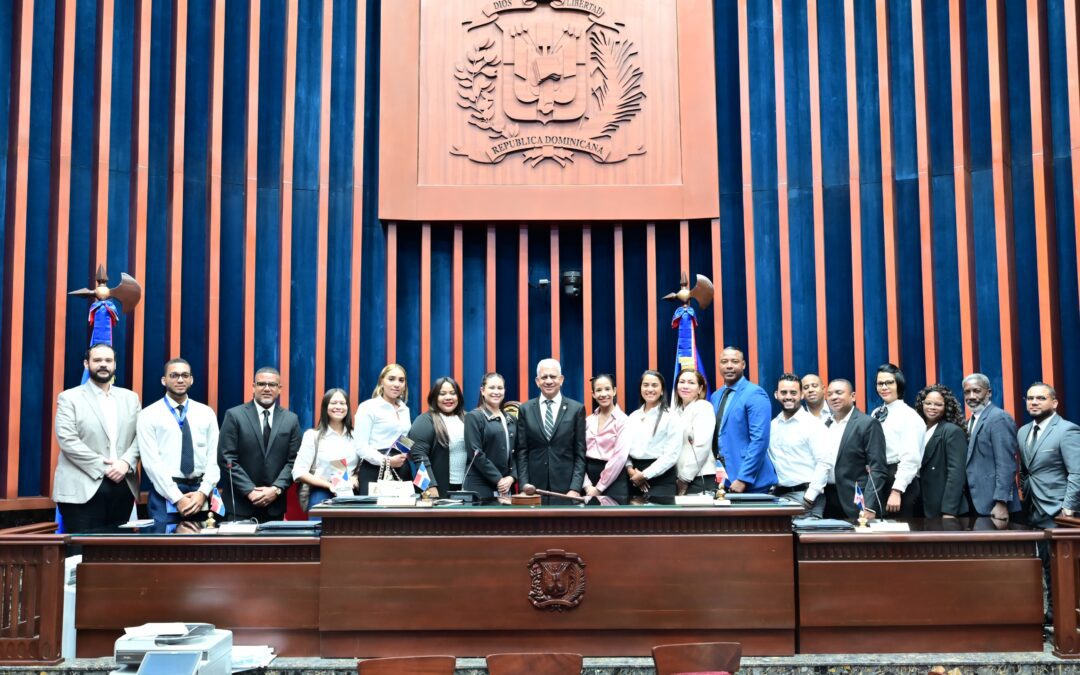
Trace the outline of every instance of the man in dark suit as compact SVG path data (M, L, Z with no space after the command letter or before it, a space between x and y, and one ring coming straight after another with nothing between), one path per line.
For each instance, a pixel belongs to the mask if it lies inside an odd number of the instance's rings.
M1031 526L1042 528L1054 527L1054 517L1058 515L1073 516L1080 510L1080 427L1056 414L1058 403L1055 390L1045 383L1037 382L1028 388L1026 400L1028 412L1033 419L1018 431L1016 438L1021 449L1023 486L1025 507Z
M253 400L227 410L222 424L218 444L218 456L221 469L220 489L225 498L228 518L255 518L260 522L283 519L286 507L284 493L292 483L292 469L301 441L299 421L295 414L277 405L281 383L280 373L272 367L263 367L256 372L253 388Z
M1007 522L1010 512L1019 512L1021 507L1016 482L1019 447L1016 440L1016 424L1008 413L994 405L991 400L992 391L989 379L983 373L972 373L963 380L963 393L969 416L967 422L968 443L966 460L967 492L972 510L979 516Z
M532 484L537 488L575 496L581 495L585 471L585 412L583 404L561 396L561 387L564 380L559 362L551 358L541 360L537 366L536 383L542 395L522 404L519 411L515 459L520 485Z
M834 379L828 384L827 399L833 414L833 419L827 422L827 443L836 448L834 479L826 487L826 517L839 518L858 518L860 508L855 502L857 484L864 495L866 516L870 519L883 512L883 496L880 492L888 479L884 434L880 423L874 418L859 411L855 406L855 393L852 383L844 379Z

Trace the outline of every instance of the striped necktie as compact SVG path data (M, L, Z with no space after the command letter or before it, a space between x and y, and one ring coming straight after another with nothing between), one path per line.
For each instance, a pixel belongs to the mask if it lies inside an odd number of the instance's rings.
M550 440L553 434L554 428L554 415L553 413L554 401L550 399L544 400L545 406L544 433L546 438Z

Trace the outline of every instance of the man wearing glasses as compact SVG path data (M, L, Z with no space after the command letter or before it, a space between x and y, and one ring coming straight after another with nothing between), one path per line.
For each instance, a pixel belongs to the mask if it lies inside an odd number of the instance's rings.
M168 525L174 512L179 519L198 519L206 509L209 497L220 476L217 460L218 428L216 416L212 408L189 399L188 392L194 381L190 364L182 358L174 358L166 363L161 383L166 387L166 396L140 411L137 424L137 435L143 467L151 481L153 488L148 497L148 512L158 525Z
M1021 451L1024 501L1031 525L1040 528L1054 527L1054 518L1059 514L1072 517L1080 510L1080 427L1057 414L1058 401L1055 390L1045 383L1037 382L1029 387L1026 397L1026 408L1033 420L1019 430L1017 438Z
M286 508L284 493L292 483L292 471L301 441L298 416L278 405L281 385L280 373L274 367L262 367L255 373L252 400L228 410L223 419L218 446L218 463L222 475L220 491L223 496L228 519L254 518L260 522L283 519Z

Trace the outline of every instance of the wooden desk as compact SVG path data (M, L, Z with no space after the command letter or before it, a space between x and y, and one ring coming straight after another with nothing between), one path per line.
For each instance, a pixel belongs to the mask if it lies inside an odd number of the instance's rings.
M1046 530L1046 535L1049 540L1051 559L1052 593L1054 612L1054 655L1065 658L1080 658L1080 585L1078 581L1080 572L1080 518L1059 516L1055 520L1059 527Z
M1041 651L1043 642L1042 569L1035 543L1044 537L1040 530L966 531L913 531L909 533L881 534L842 533L797 535L799 622L799 653L952 652L979 651Z
M693 508L643 507L501 507L462 509L322 509L322 569L319 609L323 657L370 657L422 652L477 656L498 651L570 651L589 656L650 655L652 646L667 642L740 641L745 655L793 655L795 647L795 574L790 518L802 509L787 507ZM573 607L547 608L535 606L550 598L581 601ZM538 570L535 584L530 564Z
M319 541L317 537L281 536L194 536L173 535L151 536L123 535L115 536L74 536L71 543L82 546L83 562L77 569L76 604L77 657L96 657L112 655L114 643L125 627L151 622L207 622L234 632L234 643L244 645L270 644L281 656L313 656L319 653L318 619Z

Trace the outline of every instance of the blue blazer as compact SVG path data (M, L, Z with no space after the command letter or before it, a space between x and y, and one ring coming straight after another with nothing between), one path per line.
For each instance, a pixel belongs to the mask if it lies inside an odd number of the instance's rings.
M777 482L776 472L768 455L772 410L768 395L762 388L743 377L738 380L733 387L722 419L717 426L714 450L721 454L728 474L728 482L740 480L747 484L749 492L765 492ZM715 392L710 399L717 414L724 392L730 388L726 385Z
M1015 423L1009 413L989 403L980 415L968 441L966 468L967 483L976 512L983 516L989 515L996 501L1003 501L1011 512L1019 511L1021 507L1016 488L1017 463L1019 448Z

